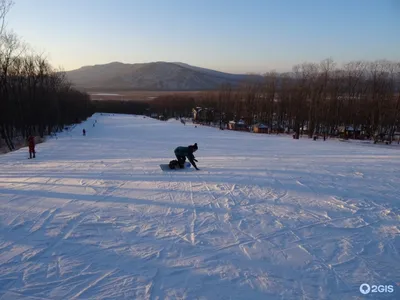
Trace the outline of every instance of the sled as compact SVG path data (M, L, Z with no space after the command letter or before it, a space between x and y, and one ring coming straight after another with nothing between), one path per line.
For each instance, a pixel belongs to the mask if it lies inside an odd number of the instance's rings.
M178 167L179 168L171 169L169 166L169 164L160 164L160 166L161 170L166 171L177 171L186 169L191 167L191 166L190 162L185 162L184 167L183 169L182 167L182 169Z

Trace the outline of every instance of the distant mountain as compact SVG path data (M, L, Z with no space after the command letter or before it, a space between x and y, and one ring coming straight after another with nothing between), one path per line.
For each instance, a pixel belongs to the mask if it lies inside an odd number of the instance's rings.
M127 64L116 62L102 65L84 66L79 69L66 72L68 78L77 88L81 88L89 90L140 90L163 91L179 91L210 90L219 88L223 84L230 83L233 87L247 81L258 81L263 78L257 75L237 74L226 73L204 68L197 67L178 62L173 63L169 62L155 62L149 63Z

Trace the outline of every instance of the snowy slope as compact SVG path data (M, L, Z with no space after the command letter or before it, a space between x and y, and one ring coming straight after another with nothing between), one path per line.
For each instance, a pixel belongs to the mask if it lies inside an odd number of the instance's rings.
M37 147L37 160L27 160L27 148L0 157L0 299L364 299L359 290L360 283L393 284L400 281L399 251L400 247L400 151L381 147L365 147L348 143L301 140L183 125L178 122L163 122L139 116L102 116L97 114L85 123ZM175 172L162 172L157 165L173 159L173 149L179 145L186 145L198 142L199 172L192 168ZM399 287L395 287L395 293L383 295L385 299L399 299ZM80 134L83 128L88 132L86 138ZM96 118L99 122L93 129L92 124ZM368 299L377 299L376 295L368 295Z

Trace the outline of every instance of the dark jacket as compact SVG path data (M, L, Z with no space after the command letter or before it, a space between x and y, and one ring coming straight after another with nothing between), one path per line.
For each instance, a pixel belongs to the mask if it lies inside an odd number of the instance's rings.
M35 146L35 141L33 136L29 136L28 139L28 144L30 151L34 150Z
M178 157L178 156L183 157L187 157L190 163L197 169L197 167L194 161L195 159L194 155L193 154L194 148L190 146L186 147L180 146L174 150L175 155Z

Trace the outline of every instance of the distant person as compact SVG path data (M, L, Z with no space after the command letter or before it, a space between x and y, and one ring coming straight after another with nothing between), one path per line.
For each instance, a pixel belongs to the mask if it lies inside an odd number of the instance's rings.
M30 159L35 158L35 141L33 136L31 134L28 138L28 143Z
M195 145L189 145L188 147L180 146L175 149L174 152L179 164L180 168L184 168L184 164L186 160L186 156L187 157L189 161L196 170L199 170L195 163L195 162L199 162L195 159L193 153L197 151L198 149L197 143L193 144Z
M84 128L83 130L83 136L87 135L86 134L86 130Z

